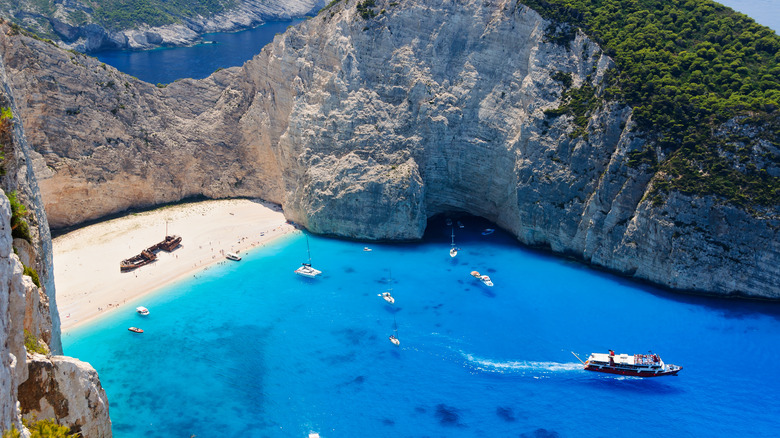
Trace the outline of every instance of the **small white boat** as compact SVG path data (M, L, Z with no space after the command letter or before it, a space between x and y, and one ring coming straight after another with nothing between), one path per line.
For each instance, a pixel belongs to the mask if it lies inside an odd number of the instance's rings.
M234 253L230 252L228 252L225 256L227 259L235 261L240 261L242 258L238 255Z
M365 252L371 252L372 250L372 249L368 247L364 247L363 250Z
M400 341L398 337L397 323L394 315L394 334L390 335L389 339L393 344L397 346L400 345Z
M484 284L487 286L492 287L493 283L489 276L485 275L481 275L478 271L472 271L471 274L473 277L479 280Z
M484 235L488 235L492 234L495 230L491 228L487 228L480 234Z
M452 257L453 258L457 256L459 248L456 247L454 241L454 228L452 228L451 241L451 248L449 252L451 258Z
M394 300L395 301L390 292L384 292L380 294L377 295L380 296L386 301L391 304L394 304Z
M137 313L144 316L149 315L150 312L149 311L147 308L140 306L136 308Z

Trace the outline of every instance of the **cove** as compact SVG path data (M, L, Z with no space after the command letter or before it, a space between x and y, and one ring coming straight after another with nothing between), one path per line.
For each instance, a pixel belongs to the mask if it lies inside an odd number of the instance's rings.
M586 268L580 264L521 248L513 237L499 230L484 237L480 231L493 225L473 217L455 230L455 243L462 249L454 259L449 256L451 228L432 220L422 242L372 244L308 236L313 266L325 273L313 281L292 273L307 257L307 240L297 232L244 255L242 262L224 262L92 323L63 334L65 353L89 362L96 368L108 395L115 437L177 436L222 437L306 436L312 430L326 437L377 436L524 436L528 437L609 436L628 429L649 436L773 436L780 424L774 413L780 384L775 372L780 356L776 341L780 326L780 304L673 294ZM583 355L612 349L619 353L658 353L666 362L685 366L679 376L648 379L621 377L584 371L570 351ZM473 269L489 275L496 285L490 289L468 275ZM396 303L392 306L376 295L391 288ZM387 341L397 323L400 347ZM152 312L144 318L132 310L140 304ZM139 336L126 330L131 325L145 329Z
M233 33L222 33L204 34L202 43L192 46L136 51L119 50L98 52L94 54L99 60L125 73L147 82L155 84L159 83L166 84L182 78L203 79L218 69L242 65L261 51L263 47L272 41L275 35L300 22L305 19L294 19L289 21L268 22L255 28Z

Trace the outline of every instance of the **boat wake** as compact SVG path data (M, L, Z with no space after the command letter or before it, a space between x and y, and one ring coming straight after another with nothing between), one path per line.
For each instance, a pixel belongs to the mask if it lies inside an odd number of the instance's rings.
M476 357L468 353L460 352L467 361L469 366L479 371L493 373L510 374L542 373L544 374L561 372L582 371L582 364L577 362L566 363L550 362L524 361L497 361Z

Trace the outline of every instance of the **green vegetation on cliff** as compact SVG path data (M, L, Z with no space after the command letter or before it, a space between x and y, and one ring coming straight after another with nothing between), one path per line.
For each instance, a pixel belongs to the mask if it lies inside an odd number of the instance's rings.
M45 419L40 421L28 422L24 422L30 433L30 438L76 438L81 436L77 433L71 435L69 427L58 425L53 419ZM14 427L11 429L3 432L2 438L21 438L21 433Z
M607 78L607 88L600 94L603 99L624 101L633 107L633 118L641 132L648 133L650 142L647 150L636 152L630 159L632 165L648 164L659 172L653 195L658 202L665 193L673 190L691 194L715 194L746 208L780 204L780 177L776 176L780 163L780 38L771 30L756 23L748 17L711 1L693 0L519 0L553 22L546 32L548 40L561 44L570 44L578 28L597 41L617 65L617 71ZM572 101L589 103L589 90L567 90L567 103L549 116L564 114L580 115L569 108ZM657 163L656 156L666 157ZM581 99L571 98L579 92ZM770 175L769 169L774 169L775 176Z
M180 22L182 17L209 16L236 7L236 0L79 0L81 5L92 13L92 20L110 30L118 30L136 28L143 23L152 26L159 26ZM55 0L0 0L0 11L25 11L27 15L38 14L36 33L46 38L58 38L45 17L54 17L57 10L56 4L62 2ZM66 11L69 21L75 25L83 25L89 21L89 16L82 10L71 5Z
M134 28L143 23L153 26L160 26L178 22L180 17L210 16L235 6L235 0L90 0L95 7L93 16L96 22L109 29L116 30Z

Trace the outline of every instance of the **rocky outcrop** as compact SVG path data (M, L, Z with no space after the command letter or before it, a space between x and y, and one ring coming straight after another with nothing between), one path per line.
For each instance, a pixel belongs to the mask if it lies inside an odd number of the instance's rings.
M198 42L204 33L235 31L255 27L267 21L286 20L315 12L324 5L324 0L240 0L229 3L230 8L220 13L208 16L174 16L177 23L155 27L139 22L135 27L126 29L108 29L98 24L92 17L93 11L91 3L81 0L74 0L58 3L55 11L40 10L36 3L23 0L19 2L0 3L0 16L11 17L28 28L41 34L56 35L55 39L61 47L87 53L107 49L147 49L162 46L175 46L190 45Z
M0 284L5 285L0 290L0 358L4 365L0 370L0 427L3 431L15 428L27 436L21 421L19 399L31 405L41 400L49 400L53 397L65 397L72 408L64 416L51 415L42 401L38 404L36 419L52 418L76 431L82 431L85 437L111 436L105 395L100 388L95 371L86 363L70 366L73 359L58 357L49 361L57 371L41 377L40 372L31 380L27 349L43 351L61 351L59 321L54 300L55 295L52 275L51 244L48 223L28 154L29 150L12 95L9 91L3 60L0 59L0 106L3 110L0 119L0 147L3 156L0 180L4 189L15 192L14 199L26 207L26 213L17 215L28 225L24 238L12 238L12 210L6 193L0 189ZM38 355L32 362L49 360ZM54 396L51 388L58 388L59 394ZM30 275L39 279L37 284ZM14 222L17 229L21 226Z
M488 218L516 235L525 244L543 247L630 276L681 290L780 298L780 213L777 205L750 212L729 205L726 200L673 193L660 201L649 196L658 176L647 166L628 166L628 154L643 148L647 140L632 124L632 109L617 102L602 101L581 127L571 116L549 117L544 111L559 108L565 85L554 77L570 73L573 88L588 83L598 90L613 62L582 33L566 46L547 41L548 22L531 9L509 1L472 1L420 0L412 2L377 1L369 12L352 1L343 0L277 38L243 67L223 70L202 81L182 80L160 89L120 74L90 58L59 51L41 42L18 37L0 39L0 45L14 93L24 97L19 109L37 155L32 159L52 227L64 227L134 207L143 207L196 195L211 197L255 196L282 203L287 217L318 233L365 239L417 239L423 234L426 218L442 213L465 212Z
M0 369L0 428L4 431L14 427L21 430L21 421L17 407L17 389L19 384L27 378L26 354L24 344L23 322L25 313L24 285L22 278L22 269L18 259L12 251L10 225L11 212L7 197L0 195L0 278L3 286L0 290L0 359L3 365Z
M19 388L19 400L23 417L29 421L53 418L70 428L71 433L79 433L84 437L112 437L107 396L101 385L96 371L87 363L65 356L52 356L48 357L32 353L28 359L29 367L29 377Z

